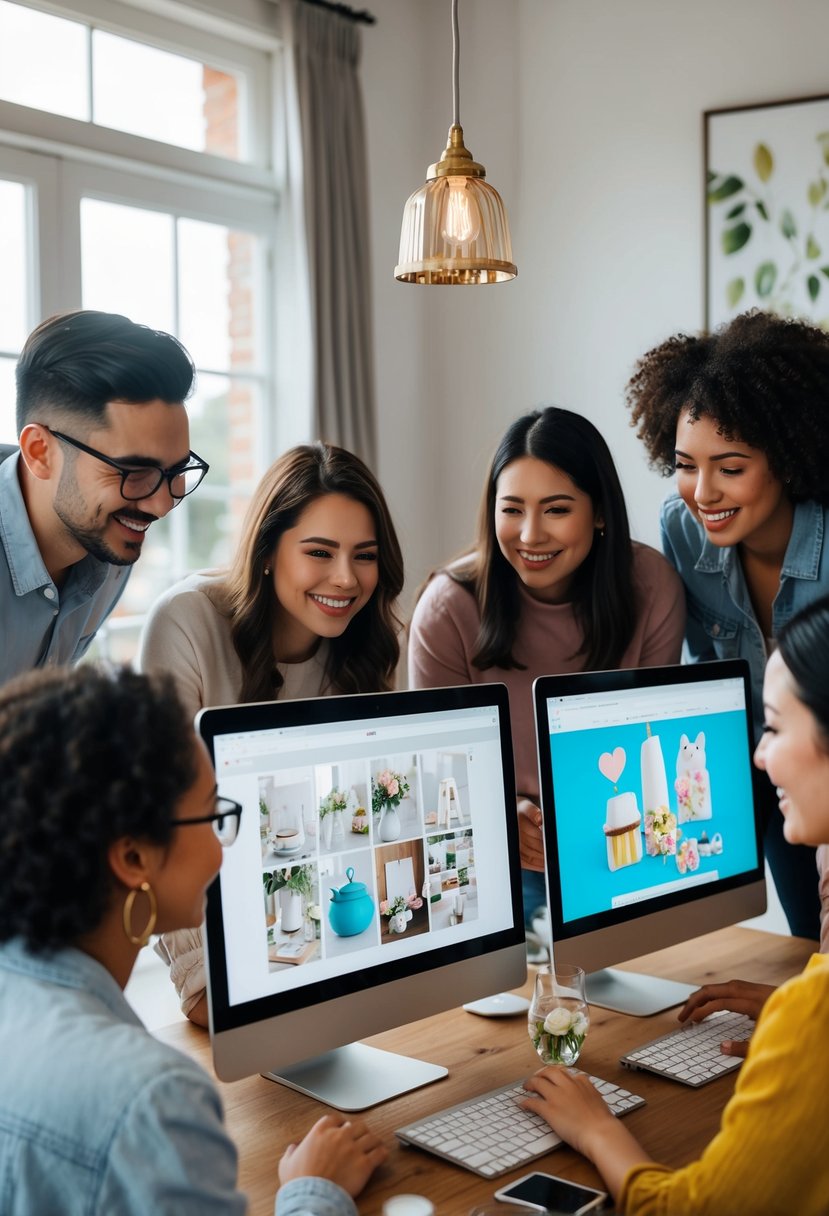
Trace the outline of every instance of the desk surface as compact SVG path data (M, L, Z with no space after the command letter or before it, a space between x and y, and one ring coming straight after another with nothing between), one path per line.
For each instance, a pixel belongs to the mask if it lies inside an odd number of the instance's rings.
M384 1138L391 1154L358 1200L362 1216L379 1216L386 1197L403 1192L426 1195L444 1216L465 1216L473 1205L491 1199L495 1184L419 1150L403 1147L393 1134L395 1128L485 1091L527 1076L539 1065L527 1035L525 1018L487 1019L457 1009L366 1040L373 1045L448 1066L449 1077L364 1112L365 1121ZM696 1091L642 1072L626 1072L618 1062L620 1054L676 1026L676 1009L642 1019L591 1008L591 1027L580 1063L588 1071L627 1086L644 1097L648 1105L626 1116L626 1123L655 1159L677 1167L697 1157L718 1127L722 1110L734 1087L735 1075L725 1076ZM228 1131L240 1150L240 1188L250 1197L250 1216L272 1216L278 1162L286 1145L299 1140L311 1124L330 1108L258 1076L233 1083L218 1083L224 1103ZM698 984L738 978L777 985L800 970L816 947L814 943L735 926L631 962L626 968ZM532 1165L592 1186L601 1186L598 1174L586 1160L563 1145ZM158 1037L197 1059L212 1074L208 1033L186 1022L159 1031ZM498 1180L499 1186L525 1172L524 1166ZM523 992L530 995L531 978Z

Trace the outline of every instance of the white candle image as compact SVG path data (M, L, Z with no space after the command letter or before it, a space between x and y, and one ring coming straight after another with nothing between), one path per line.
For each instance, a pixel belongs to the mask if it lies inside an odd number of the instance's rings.
M643 809L645 813L668 810L668 789L665 765L659 736L652 735L650 724L646 724L647 738L642 742L640 759L641 769Z

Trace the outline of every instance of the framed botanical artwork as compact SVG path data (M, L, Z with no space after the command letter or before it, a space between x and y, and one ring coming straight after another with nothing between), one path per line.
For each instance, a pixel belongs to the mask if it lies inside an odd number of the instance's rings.
M779 315L804 317L829 329L829 95L705 112L705 293L706 325L710 329L755 306Z

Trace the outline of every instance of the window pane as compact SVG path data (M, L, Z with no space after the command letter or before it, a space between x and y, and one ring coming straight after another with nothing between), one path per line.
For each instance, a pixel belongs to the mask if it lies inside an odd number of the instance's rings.
M125 314L136 322L169 332L175 332L174 285L174 233L172 217L163 213L85 198L81 202L82 287L83 307Z
M88 96L88 49L86 28L81 24L0 0L0 96L5 100L85 121L89 121Z
M255 365L255 306L254 276L258 253L256 238L247 233L232 231L219 225L181 218L178 231L180 337L198 365L218 371L250 369Z
M93 30L93 121L109 127L199 151L209 151L234 159L238 157L237 84L235 78L194 60L98 30Z
M15 382L14 378L15 360L7 358L0 358L0 443L13 444L17 443L17 434L15 420Z
M16 182L0 180L0 282L3 288L0 292L0 349L7 352L20 350L26 337L26 320L29 304L26 259L28 245L26 217L26 187Z

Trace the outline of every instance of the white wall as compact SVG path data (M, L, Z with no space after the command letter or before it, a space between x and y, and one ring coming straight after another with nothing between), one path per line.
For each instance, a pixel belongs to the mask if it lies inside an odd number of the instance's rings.
M622 404L623 387L638 355L671 332L702 326L702 111L711 108L829 92L829 4L824 0L624 0L461 0L461 117L468 145L508 205L519 277L510 285L454 291L397 285L392 281L403 203L442 148L451 115L451 45L448 0L374 0L379 25L365 30L363 75L371 149L378 396L381 410L380 473L403 533L411 589L426 570L469 541L488 456L508 422L528 408L549 401L581 411L599 425L611 444L627 493L635 535L656 541L656 512L666 484L648 471Z

